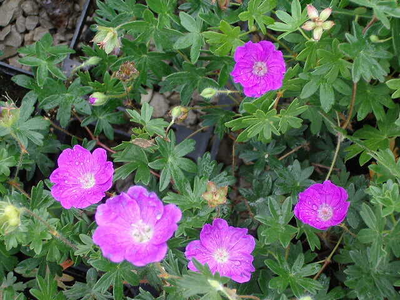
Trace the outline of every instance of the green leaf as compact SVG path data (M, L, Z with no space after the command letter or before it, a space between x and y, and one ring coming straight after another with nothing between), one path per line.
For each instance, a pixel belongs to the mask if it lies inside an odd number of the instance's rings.
M298 99L294 99L287 109L283 109L280 111L280 115L279 130L283 133L284 133L290 128L300 128L302 123L302 119L298 118L297 116L301 114L307 110L308 106L300 106Z
M376 79L382 82L384 81L387 74L387 70L383 68L378 59L389 59L393 56L391 53L383 49L382 46L372 43L367 36L363 34L361 26L354 22L353 21L352 31L353 35L346 33L346 38L349 43L343 43L339 45L339 48L344 54L353 59L352 74L352 78L354 82L358 82L362 76L367 83L372 79Z
M396 98L400 98L400 79L392 79L387 81L386 80L386 85L391 89L396 90L392 95L391 97L394 99Z
M240 20L248 22L248 28L252 28L254 26L254 22L257 24L263 34L266 34L266 29L265 25L270 25L274 23L273 19L265 15L268 12L274 9L277 4L277 0L269 0L265 1L261 0L251 0L248 4L247 11L240 13L239 16Z
M303 23L307 20L306 11L301 12L301 6L300 1L291 1L291 15L284 11L280 10L276 11L276 16L283 22L277 22L267 27L275 31L280 31L285 32L277 38L280 39L295 31L297 31L299 27L303 25Z
M156 141L159 147L159 151L162 157L148 164L150 168L161 170L159 187L160 191L164 190L169 184L172 179L179 189L183 191L186 181L184 171L191 173L196 173L197 167L194 162L183 157L194 150L195 141L191 139L185 140L176 146L176 140L175 135L172 130L168 137L170 141L169 142L157 136Z
M315 295L316 291L323 289L323 286L317 281L306 277L316 274L319 271L320 267L317 263L309 264L304 265L304 254L300 253L297 257L296 261L290 265L288 263L284 258L278 256L277 261L267 259L265 263L278 277L272 278L269 284L269 288L276 289L279 293L283 293L289 284L293 292L296 297L300 297L304 294L304 289Z
M215 55L222 56L228 55L230 53L234 53L237 47L243 45L244 43L241 38L240 27L233 27L223 19L220 23L219 28L222 33L218 33L213 31L207 31L202 33L205 38L207 43L211 45L211 50Z

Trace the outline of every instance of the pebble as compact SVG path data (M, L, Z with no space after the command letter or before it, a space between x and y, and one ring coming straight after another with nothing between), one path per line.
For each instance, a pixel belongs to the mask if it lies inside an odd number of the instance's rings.
M39 13L39 8L37 3L31 0L27 0L22 3L21 7L25 14L25 15L29 16L38 15Z
M148 88L149 89L146 89L147 94L143 94L141 95L141 99L140 103L143 104L145 103L149 103L152 98L153 92L153 90Z
M36 28L38 24L39 20L40 19L36 16L28 16L26 19L26 24L25 22L26 28L26 29L30 31Z
M16 28L17 27L13 25L12 27L11 25L11 31L9 35L8 34L4 41L5 45L10 46L17 48L21 45L23 40L21 35L18 32Z
M9 57L15 56L17 53L17 49L14 47L9 46L5 46L4 50L1 50L4 52L3 56L0 56L0 60L2 60Z
M164 96L159 93L155 92L150 102L150 105L154 108L153 113L153 118L158 118L166 116L167 112L168 112L169 108L168 100Z
M23 0L5 0L0 8L0 26L4 27L6 26L15 19L15 12L19 9L20 3Z
M25 45L29 45L33 43L34 31L29 31L28 33L24 35L24 43Z
M9 25L7 26L0 31L0 41L3 41L10 32L11 30L11 25Z
M33 39L35 42L40 40L45 34L49 32L48 29L42 28L43 27L38 27L34 30L34 34Z
M25 32L26 28L25 22L26 22L24 17L22 15L20 16L16 19L16 28L19 33L21 33Z

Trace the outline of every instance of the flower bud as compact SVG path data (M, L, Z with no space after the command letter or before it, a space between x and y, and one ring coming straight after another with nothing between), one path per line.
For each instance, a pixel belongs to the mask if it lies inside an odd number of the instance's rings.
M87 66L91 66L96 65L102 60L100 57L94 56L92 57L91 57L86 61L83 63Z
M328 30L332 28L335 24L333 21L325 21L322 25L322 27L324 30Z
M214 88L206 88L201 92L200 96L204 97L205 98L209 99L215 96L218 92L219 91Z
M2 202L4 201L0 202L0 232L3 233L7 233L11 231L20 225L20 220L21 210L8 202Z
M321 12L319 17L321 21L326 21L328 19L332 12L332 9L331 8L327 8L325 9Z
M307 31L309 31L313 30L316 26L315 22L311 21L306 21L308 22L305 22L301 28Z
M318 11L313 5L309 4L307 6L307 13L310 19L314 19L319 17Z
M188 114L188 108L181 106L175 106L170 112L171 115L173 120L175 121L176 120L179 122L181 122L185 120L187 118Z
M98 31L94 38L93 37L93 42L95 43L108 54L115 50L119 51L118 50L120 47L120 39L119 39L117 30L115 28L102 26L97 26Z
M106 103L108 99L108 97L104 94L100 92L95 92L89 96L89 103L94 106L100 106Z
M313 36L314 40L318 40L316 41L320 40L321 37L323 32L323 28L322 27L319 27L315 28L313 32Z
M379 43L380 41L379 37L376 35L371 35L370 38L371 42L375 43Z
M226 203L227 199L228 186L218 188L214 182L209 181L207 185L207 192L203 193L202 196L208 203L209 207L216 207L225 203Z

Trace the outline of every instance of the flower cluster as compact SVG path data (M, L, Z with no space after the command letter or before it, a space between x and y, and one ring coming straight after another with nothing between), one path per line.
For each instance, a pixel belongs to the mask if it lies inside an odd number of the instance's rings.
M286 67L282 52L275 49L275 46L270 41L262 41L256 44L250 41L245 44L237 48L234 55L234 59L236 63L234 68L231 74L235 83L240 83L244 89L244 94L248 97L259 97L271 90L276 90L282 87L284 75L286 71Z
M301 27L305 30L309 31L313 30L313 36L314 40L320 40L321 37L324 30L328 30L332 28L335 24L333 21L325 21L328 19L332 12L332 8L327 8L322 11L320 15L317 9L312 5L308 4L310 5L307 5L307 11L308 15L311 20L304 23L305 24Z
M106 203L99 206L96 212L95 219L98 226L93 235L93 240L95 244L99 245L104 256L117 263L126 260L137 266L144 266L150 263L161 261L165 256L167 252L167 242L176 230L182 215L180 209L172 203L164 206L155 193L149 192L144 188L140 186L133 186L128 191L110 199Z
M332 226L339 225L345 219L350 203L346 201L348 197L346 190L333 184L328 180L321 184L318 183L311 186L299 194L299 200L294 209L294 213L297 218L303 222L311 226L321 230L325 230Z
M72 207L79 208L85 208L102 200L105 196L105 192L109 190L112 186L114 169L112 162L107 161L107 154L105 150L100 148L91 153L86 149L76 144L72 149L65 149L60 155L58 159L58 168L54 170L50 177L50 181L55 184L51 189L52 196L61 203L64 208L69 209Z

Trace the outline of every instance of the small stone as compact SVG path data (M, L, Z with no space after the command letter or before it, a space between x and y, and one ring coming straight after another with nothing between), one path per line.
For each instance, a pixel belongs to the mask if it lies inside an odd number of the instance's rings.
M6 37L7 36L8 36L11 31L11 25L9 25L7 26L0 31L0 41L3 41Z
M15 13L18 9L22 0L6 0L4 2L0 8L0 26L4 27L6 26L15 19Z
M10 46L5 46L5 49L3 50L4 54L1 56L0 55L0 60L3 60L9 57L15 56L17 53L17 48Z
M42 28L43 27L38 27L34 30L34 34L33 39L35 42L40 40L45 34L49 32L48 29Z
M46 10L42 8L41 10L40 8L39 15L40 19L44 19L49 20L48 14L47 14Z
M74 8L74 9L76 12L80 12L81 10L81 8L79 4L77 3L75 3Z
M31 31L37 27L39 20L38 16L28 16L26 19L25 25L27 30Z
M21 64L18 62L19 58L18 56L15 56L8 59L9 64L18 68L22 68L22 64Z
M27 0L23 2L21 6L25 14L25 15L29 16L38 15L39 13L39 8L37 3L31 0Z
M58 32L53 36L54 39L54 43L56 44L60 44L58 43L62 42L66 41L66 38L64 34L59 32Z
M29 31L28 33L24 35L24 43L25 45L29 45L33 43L34 31Z
M53 29L55 27L48 19L40 18L39 20L41 27L45 28L46 29Z
M146 89L147 94L142 94L141 97L140 103L143 104L145 103L149 103L151 99L153 94L153 90L148 88L149 89Z
M184 122L184 124L189 125L193 125L195 124L197 120L197 116L196 113L193 112L193 110L189 110L188 113L188 115Z
M167 99L162 95L156 92L153 96L151 102L150 100L150 105L154 108L152 117L156 118L162 117L166 116L167 112L168 112L169 106Z
M22 15L20 16L16 19L16 28L19 33L23 33L26 29L26 27L25 22L26 22L24 17Z
M4 41L5 45L10 46L17 48L22 44L23 39L21 35L22 34L19 34L15 26L14 25L11 27L11 31Z

